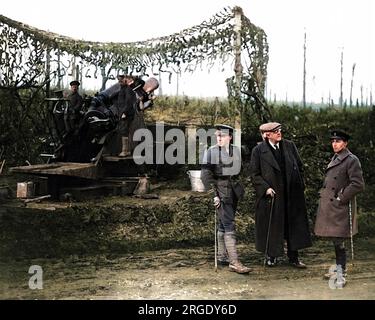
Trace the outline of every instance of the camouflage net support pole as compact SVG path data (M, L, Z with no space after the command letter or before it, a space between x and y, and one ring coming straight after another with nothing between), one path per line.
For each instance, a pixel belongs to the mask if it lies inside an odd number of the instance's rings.
M214 216L215 220L215 268L215 272L217 272L218 265L217 254L217 250L218 246L217 241L217 231L218 233L217 226L217 209L215 206L215 218Z
M240 110L241 100L241 85L243 69L241 61L241 57L242 39L241 35L242 23L242 18L243 12L240 7L236 7L233 9L234 15L234 45L235 63L234 67L235 75L235 105L234 103L235 111L235 129L239 134L241 127L241 114ZM235 144L240 147L241 145L241 136L242 135L238 134L235 136L236 140Z

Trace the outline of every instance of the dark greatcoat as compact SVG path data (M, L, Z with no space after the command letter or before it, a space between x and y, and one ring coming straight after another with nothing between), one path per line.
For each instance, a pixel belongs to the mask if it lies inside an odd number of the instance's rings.
M265 194L268 188L273 188L276 193L273 208L269 238L268 251L269 256L277 257L284 255L285 224L285 212L287 209L288 219L288 224L289 250L296 250L312 246L309 228L304 193L304 183L302 173L302 162L299 156L295 144L291 141L284 139L280 141L279 145L285 160L285 171L286 187L283 183L283 174L280 167L275 158L268 142L264 141L253 148L250 163L250 175L256 192L255 215L255 238L256 249L261 252L265 253L271 206L271 197Z
M355 195L364 189L364 181L360 162L358 158L347 149L339 153L337 158L332 160L329 164L326 170L326 176L320 194L320 198L317 216L314 231L317 236L330 237L341 237L345 238L350 236L349 208L351 207L353 235L358 232L356 214L356 206ZM340 200L335 199L339 196Z
M70 105L69 104L70 113L77 114L80 112L83 104L83 99L81 95L77 92L73 92L75 93L71 93L68 97Z

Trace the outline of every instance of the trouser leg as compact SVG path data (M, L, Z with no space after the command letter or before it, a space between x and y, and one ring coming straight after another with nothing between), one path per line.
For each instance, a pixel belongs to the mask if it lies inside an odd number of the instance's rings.
M299 257L298 251L296 250L291 250L290 247L289 236L287 239L287 255L290 262L294 262L298 261Z
M335 247L336 263L336 278L335 283L337 288L342 288L345 286L346 282L345 275L346 277L346 252L345 243L344 239L340 238L335 238L337 239L333 239L334 249Z
M335 250L336 262L337 265L341 265L343 270L345 271L346 269L346 259L347 261L346 255L345 240L341 238L336 238L338 239L334 239L333 242Z

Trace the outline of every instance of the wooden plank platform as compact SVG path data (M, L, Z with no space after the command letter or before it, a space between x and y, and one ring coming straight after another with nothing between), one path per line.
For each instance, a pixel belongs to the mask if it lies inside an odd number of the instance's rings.
M26 166L22 166L10 168L10 172L18 173L38 175L47 176L65 176L78 177L90 179L94 179L98 178L98 169L96 164L91 163L55 162L57 163L46 164L42 164Z

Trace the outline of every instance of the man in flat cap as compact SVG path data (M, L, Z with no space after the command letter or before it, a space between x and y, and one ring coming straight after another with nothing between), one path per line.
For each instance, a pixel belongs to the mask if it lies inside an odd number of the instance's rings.
M297 268L303 268L307 266L301 262L299 258L298 250L312 246L309 228L304 193L305 188L302 173L303 165L295 145L291 140L282 139L281 123L270 122L261 125L259 129L264 140L253 148L250 163L250 173L252 182L256 192L255 225L256 237L255 242L257 250L265 254L265 264L270 267L276 265L277 258L284 255L284 239L287 243L287 254L290 264Z
M364 189L364 180L360 162L358 158L350 152L347 147L350 136L345 132L341 130L333 130L331 133L331 142L334 153L333 157L326 169L326 176L320 194L319 204L314 231L317 236L327 237L331 238L335 249L336 261L336 267L333 275L337 276L335 282L336 286L342 288L346 283L345 275L346 273L346 257L345 240L350 238L358 232L356 214L356 195Z
M215 193L214 202L218 215L218 228L217 232L218 246L218 262L222 265L229 265L229 270L242 274L250 273L250 269L244 266L239 260L236 247L235 226L235 214L238 200L243 196L244 190L242 186L237 182L232 181L232 177L239 174L241 166L241 156L239 148L231 144L233 136L233 128L226 125L215 125L216 130L215 133L217 143L206 151L203 160L201 178L207 190L213 188Z

